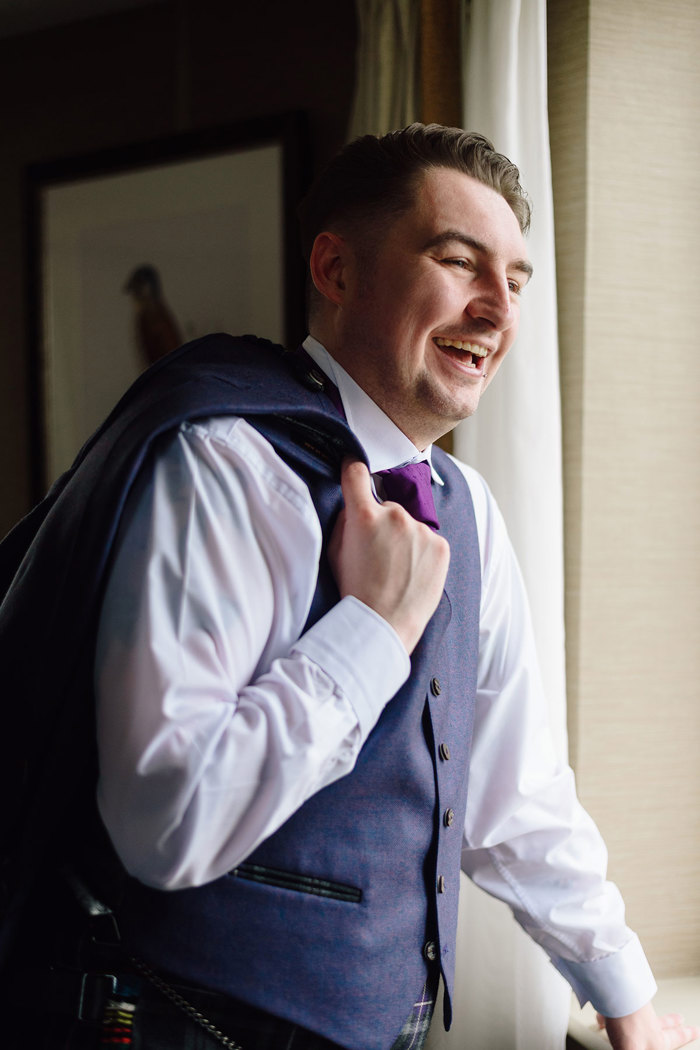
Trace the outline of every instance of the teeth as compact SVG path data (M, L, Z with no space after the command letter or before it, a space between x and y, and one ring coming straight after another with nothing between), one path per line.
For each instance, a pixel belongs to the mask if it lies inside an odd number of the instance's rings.
M450 340L438 337L435 341L439 347L449 347L468 352L475 356L483 358L487 356L488 351L477 344L455 340Z

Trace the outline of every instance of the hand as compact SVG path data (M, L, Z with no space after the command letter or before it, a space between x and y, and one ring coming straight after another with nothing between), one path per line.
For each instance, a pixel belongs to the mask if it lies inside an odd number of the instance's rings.
M619 1018L604 1018L601 1014L597 1015L599 1025L606 1028L613 1050L676 1050L700 1037L700 1028L684 1025L682 1018L676 1014L670 1014L659 1017L650 1003L633 1013Z
M338 519L329 546L330 562L341 596L353 595L373 609L395 629L409 653L414 649L440 600L449 564L449 544L426 525L413 519L399 504L391 502L378 503L373 494L369 471L362 462L348 460L343 465L341 480L345 506Z

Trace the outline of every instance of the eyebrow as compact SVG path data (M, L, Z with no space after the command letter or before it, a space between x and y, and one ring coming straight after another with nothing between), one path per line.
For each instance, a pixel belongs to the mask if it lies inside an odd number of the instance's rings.
M425 250L443 245L450 242L459 242L476 251L487 255L491 253L487 245L475 238L459 231L449 230L439 234L427 242L424 247ZM525 274L529 280L534 273L532 264L527 259L517 259L509 263L509 268Z

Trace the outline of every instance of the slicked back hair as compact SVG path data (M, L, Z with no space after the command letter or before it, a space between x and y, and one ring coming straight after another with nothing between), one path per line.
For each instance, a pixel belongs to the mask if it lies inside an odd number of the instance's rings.
M414 123L403 129L381 136L365 135L346 145L332 160L316 181L299 209L303 251L308 261L316 235L327 229L371 229L379 233L393 220L412 206L417 179L426 172L441 167L459 171L489 186L504 198L515 215L522 232L526 234L530 223L530 204L520 184L518 169L509 159L495 150L491 142L482 135L440 125Z

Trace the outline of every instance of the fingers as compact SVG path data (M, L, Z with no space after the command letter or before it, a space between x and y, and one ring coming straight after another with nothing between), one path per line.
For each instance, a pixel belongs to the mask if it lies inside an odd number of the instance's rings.
M596 1014L599 1025L606 1027L610 1041L615 1050L678 1050L700 1038L700 1027L686 1025L681 1015L674 1012L658 1017L650 1003L633 1014L618 1018L604 1018L601 1014Z
M359 460L345 459L342 465L341 472L341 484L346 510L351 513L364 506L375 506L376 502L373 492L370 473L366 464Z
M341 597L353 595L375 611L392 625L409 653L413 650L440 600L449 564L449 546L444 539L413 518L398 504L391 501L381 504L374 497L369 471L361 461L345 461L341 476L345 507L339 517L329 544L329 559Z
M681 1015L673 1013L660 1016L659 1023L664 1035L666 1050L676 1050L700 1038L700 1027L686 1025Z

